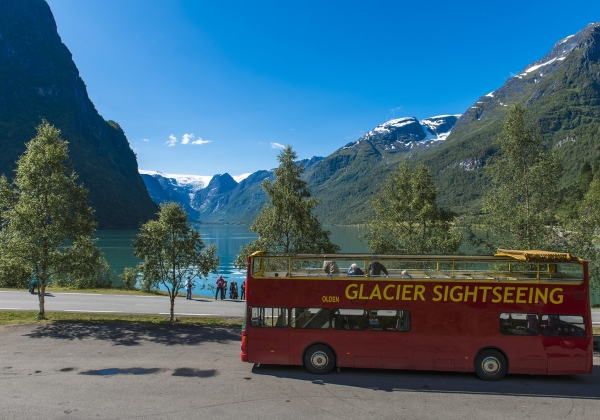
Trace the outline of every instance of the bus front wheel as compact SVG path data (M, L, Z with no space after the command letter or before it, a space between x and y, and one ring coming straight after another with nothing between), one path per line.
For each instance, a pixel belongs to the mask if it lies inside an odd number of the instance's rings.
M481 351L477 358L475 366L475 370L477 374L482 380L491 381L497 381L502 379L506 375L508 368L507 360L502 353L496 350L489 349Z
M314 374L328 374L335 366L335 356L332 350L327 346L322 344L318 344L312 346L306 350L304 357L304 364L308 371Z

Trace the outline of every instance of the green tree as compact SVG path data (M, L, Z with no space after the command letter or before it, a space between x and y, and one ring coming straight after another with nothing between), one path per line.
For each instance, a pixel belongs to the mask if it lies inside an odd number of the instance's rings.
M119 275L119 278L123 286L126 290L135 290L137 282L137 270L133 267L125 267L122 274Z
M339 251L339 247L331 242L329 238L330 232L323 229L317 217L311 213L320 201L312 197L305 181L300 178L305 166L296 162L297 156L289 144L279 154L277 158L279 165L275 172L275 181L265 180L262 185L270 201L266 204L251 226L250 231L258 233L259 237L256 241L241 247L240 252L234 264L241 269L246 268L248 255L259 250L275 253L293 254L300 253L334 253Z
M452 228L451 224L454 219L454 214L436 205L436 198L437 192L433 182L433 177L426 165L419 165L414 172L405 160L399 165L398 169L391 173L383 187L382 191L373 201L375 216L368 224L369 229L361 238L375 254L415 254L454 253L459 247L462 241L462 232Z
M158 220L153 220L142 225L139 233L134 239L134 255L145 260L136 267L142 274L146 283L155 286L160 283L167 289L170 299L170 322L176 321L174 314L175 298L184 285L185 279L206 278L210 272L216 273L219 262L215 245L205 246L199 230L194 229L188 221L188 215L178 203L170 202L161 204L158 214Z
M598 235L600 232L600 174L599 172L590 185L582 200L578 204L578 208L579 212L577 216L563 221L559 230L562 241L562 251L571 253L576 256L585 259L589 261L588 271L591 289L595 290L596 293L600 293L600 241Z
M498 246L516 249L548 249L554 247L554 231L548 227L553 221L557 198L561 169L557 156L553 153L546 153L538 126L527 125L525 117L525 107L516 103L509 110L503 122L503 130L496 141L500 149L500 155L489 162L487 168L492 178L492 186L483 199L483 211L486 215L487 226L494 234L494 242L487 245L492 248Z
M96 246L93 237L95 225L92 208L87 205L87 190L77 182L77 174L66 165L68 158L67 142L61 139L59 130L44 121L37 129L37 136L26 144L26 151L17 162L16 174L11 185L3 175L0 179L0 214L1 220L0 245L3 255L1 262L12 261L12 266L5 266L5 270L22 270L25 266L36 280L39 292L39 318L45 318L45 289L54 276L66 274L76 277L92 276L100 269L104 260L101 252Z

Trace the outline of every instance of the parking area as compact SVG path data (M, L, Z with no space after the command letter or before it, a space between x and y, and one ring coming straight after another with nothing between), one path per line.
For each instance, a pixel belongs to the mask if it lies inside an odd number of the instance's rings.
M175 418L254 418L319 419L356 418L365 419L394 418L418 419L422 418L475 419L537 418L542 419L597 418L600 411L600 354L595 357L595 374L559 377L510 375L501 382L483 382L473 374L430 372L347 369L325 376L311 375L301 367L255 366L239 361L239 330L235 328L150 326L139 324L95 324L55 323L4 327L0 331L0 401L3 419L39 418L96 418L110 419L133 418L170 419Z

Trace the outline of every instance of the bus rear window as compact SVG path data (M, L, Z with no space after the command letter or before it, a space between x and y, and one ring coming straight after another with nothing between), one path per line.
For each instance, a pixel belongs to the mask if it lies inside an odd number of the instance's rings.
M542 334L545 336L569 336L582 337L586 335L585 321L583 316L571 315L543 315L541 321Z
M280 327L282 328L287 327L287 309L278 307L254 307L250 308L251 318L250 326L254 327Z
M402 310L371 310L369 313L369 326L371 331L395 331L406 332L410 330L410 312Z
M366 330L368 327L368 314L365 310L359 309L335 309L332 313L332 328L339 330Z
M500 316L500 333L504 335L510 335L533 336L539 335L539 322L537 314L517 313L502 313Z
M293 328L314 329L328 329L330 324L329 315L329 309L325 308L292 308L290 315L290 323Z

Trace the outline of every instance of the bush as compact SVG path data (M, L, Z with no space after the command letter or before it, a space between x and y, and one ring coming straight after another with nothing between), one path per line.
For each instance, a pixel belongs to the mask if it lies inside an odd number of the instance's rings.
M137 270L132 267L125 267L123 273L118 276L121 282L123 287L127 290L135 290L137 281Z
M82 277L77 277L66 275L57 275L52 278L52 283L57 286L78 289L110 288L114 287L114 283L112 275L110 271L110 266L104 260L99 269L92 276Z
M18 263L11 259L2 259L0 262L0 287L15 288L27 288L29 282L32 277L30 269L24 265Z
M139 280L139 289L145 292L150 293L156 290L157 290L156 283L151 280L147 278L143 277Z

